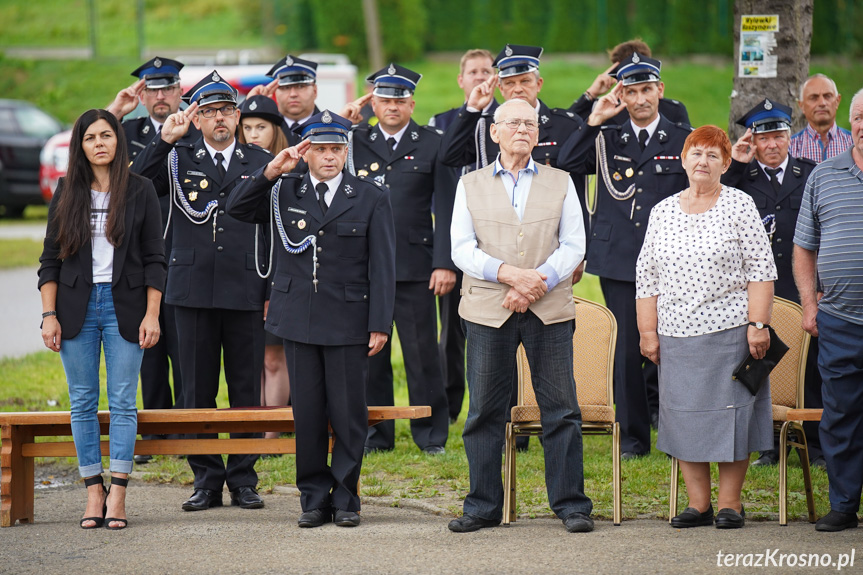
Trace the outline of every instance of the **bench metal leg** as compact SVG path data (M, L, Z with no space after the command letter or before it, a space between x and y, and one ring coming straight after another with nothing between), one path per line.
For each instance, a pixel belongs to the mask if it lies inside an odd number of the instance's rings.
M0 431L2 442L0 449L0 527L10 527L17 521L24 523L32 523L34 519L34 459L22 456L22 445L33 441L33 432L26 429L11 425L3 425Z

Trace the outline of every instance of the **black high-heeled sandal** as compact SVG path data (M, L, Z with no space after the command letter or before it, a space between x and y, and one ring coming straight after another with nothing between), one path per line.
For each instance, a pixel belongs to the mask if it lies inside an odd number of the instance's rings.
M128 524L128 519L112 518L105 517L104 524L105 528L111 530L121 530L126 528ZM116 485L126 488L128 485L128 478L122 478L111 476L111 486ZM114 527L110 526L111 522L122 523L122 525ZM107 508L107 497L106 499L106 510Z
M107 496L108 492L104 485L103 478L100 474L86 479L84 481L85 487L96 485L101 485L103 491L105 495L105 501L103 505L102 517L86 517L80 520L80 527L83 529L94 529L103 527L104 523L104 517L107 512ZM95 523L93 526L85 526L84 522L91 521Z

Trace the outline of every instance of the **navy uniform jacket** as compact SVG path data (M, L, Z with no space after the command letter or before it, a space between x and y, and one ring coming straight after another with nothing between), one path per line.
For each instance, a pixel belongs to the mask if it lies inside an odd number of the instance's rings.
M793 239L798 215L806 182L811 172L817 164L810 159L789 157L778 197L774 192L769 179L756 160L746 164L733 160L728 170L721 178L723 184L737 188L752 196L762 218L775 214L775 231L770 239L777 269L778 278L774 285L775 295L800 303L799 293L793 278L792 263Z
M279 210L285 233L292 243L299 244L312 235L317 243L299 254L288 254L277 229L274 233L276 259L274 273L270 276L272 290L266 325L267 330L284 339L315 345L368 345L370 331L391 334L395 293L395 233L389 195L382 186L362 177L355 177L346 171L326 213L322 212L308 174L302 175L294 173L282 175L279 193ZM227 207L229 213L241 221L264 223L270 221L272 182L264 177L262 168L238 185L230 195ZM317 292L313 283L313 253L317 254Z
M672 123L660 115L660 122L643 153L629 121L621 126L604 125L600 128L584 124L570 137L561 150L559 161L561 168L582 175L597 173L597 183L595 205L596 212L592 218L587 254L587 272L609 279L634 282L637 258L643 243L650 212L658 202L686 188L688 181L680 157L684 142L692 128L686 124ZM605 143L604 163L597 170L596 161L597 136L601 133ZM612 196L608 188L609 184L617 194L626 194L627 199L619 200Z
M435 115L429 120L429 126L445 131L447 130L457 116L461 108L454 108ZM482 116L489 118L488 122L489 124L492 120L493 115L499 104L495 98L487 110L481 113Z
M182 209L175 204L172 213L172 247L168 262L168 277L165 295L166 303L185 307L226 309L246 311L263 309L266 281L258 276L255 256L256 226L235 219L225 213L227 197L241 177L249 175L272 159L272 154L257 146L237 142L224 181L220 183L218 171L201 138L193 143L178 142L173 146L160 138L153 140L139 158L139 173L152 179L158 195L166 195L170 192L167 162L170 151L175 147L178 154L178 176L183 194L194 210L203 211L209 201L219 202L214 214L202 224L192 223ZM266 273L266 256L269 239L263 232L257 233L260 273Z
M457 181L455 171L441 164L439 156L441 137L438 130L428 127L420 127L412 119L392 154L386 141L387 137L378 126L359 125L354 128L352 142L353 167L357 174L381 183L388 191L395 222L396 238L396 281L428 281L434 268L457 270L451 259L450 225ZM434 200L434 224L432 218L432 200Z
M663 98L659 100L659 113L673 123L679 123L690 124L688 112L684 104L677 100L671 99ZM578 115L586 122L592 110L595 101L589 100L583 95L579 99L578 98L568 110ZM630 119L628 111L624 108L620 113L606 123L613 125L622 125Z
M138 343L138 330L146 312L148 286L164 292L166 266L157 199L151 183L146 179L131 173L128 184L125 217L125 231L121 244L114 249L111 289L120 335L128 341ZM50 204L47 230L40 262L38 285L40 289L45 283L53 281L58 283L56 307L57 319L62 327L62 339L70 339L78 335L84 322L93 283L91 242L85 242L78 251L63 260L59 259L60 246L57 240L58 228L55 213L63 188L62 177Z
M146 149L157 134L157 130L148 116L124 121L122 124L125 134L127 142L127 148L130 161L134 162L140 152ZM190 125L188 133L180 141L191 143L201 137L201 131L193 125Z

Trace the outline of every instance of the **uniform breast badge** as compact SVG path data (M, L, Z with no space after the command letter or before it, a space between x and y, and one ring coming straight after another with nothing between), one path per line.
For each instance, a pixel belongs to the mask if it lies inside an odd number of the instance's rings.
M208 182L206 179L202 179L199 185L201 189L206 189L208 186Z
M366 176L368 175L368 171L364 169L362 169L357 172L358 177L359 176Z
M621 181L622 179L622 177L619 172L615 171L612 176L615 181Z
M625 172L625 174L627 178L631 178L633 176L634 172L634 171L630 166Z
M305 229L306 225L307 225L305 220L303 219L302 219L298 221L297 224L298 229L302 230Z
M190 201L196 201L197 199L198 193L197 191L193 191L189 193L189 197L188 195Z
M373 171L377 171L379 168L380 167L378 163L376 162L375 162L370 165L370 169Z

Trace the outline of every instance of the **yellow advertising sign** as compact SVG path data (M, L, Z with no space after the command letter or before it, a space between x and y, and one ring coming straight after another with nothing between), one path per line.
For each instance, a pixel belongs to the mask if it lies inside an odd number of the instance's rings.
M741 32L778 32L779 28L779 19L778 15L743 15L741 18Z

